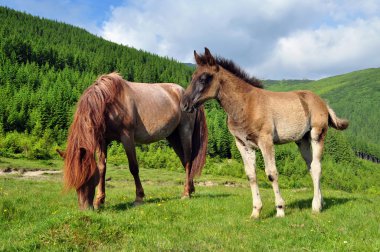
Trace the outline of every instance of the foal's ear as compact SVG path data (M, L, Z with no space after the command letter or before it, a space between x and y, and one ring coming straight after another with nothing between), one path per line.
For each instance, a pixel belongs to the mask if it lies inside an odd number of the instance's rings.
M208 65L212 66L216 65L216 62L214 58L211 54L208 48L206 46L205 49L205 54L206 60Z
M194 51L194 57L197 65L202 65L202 61L200 57L197 53L195 49Z

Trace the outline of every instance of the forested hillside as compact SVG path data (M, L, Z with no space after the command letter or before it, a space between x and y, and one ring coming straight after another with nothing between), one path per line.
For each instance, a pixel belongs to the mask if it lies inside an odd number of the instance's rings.
M0 7L0 121L0 134L12 132L24 133L31 137L35 136L39 139L44 137L60 145L64 143L73 111L73 107L84 89L88 86L101 74L117 71L130 81L151 82L174 82L184 85L188 82L192 72L191 68L167 58L163 58L152 54L106 41L76 27L48 20L35 17L6 8ZM13 152L30 152L31 146L20 147L20 137L16 135L5 144L8 150L13 148ZM44 145L52 143L40 143Z
M380 158L380 155L380 89L380 68L363 70L310 82L311 81L299 82L275 82L268 86L269 90L284 91L302 89L311 90L320 95L326 100L337 113L338 117L343 117L349 119L350 123L347 133L350 143L357 152L364 152Z
M130 81L151 82L174 82L186 86L190 79L193 70L191 66L139 50L116 44L95 36L82 29L73 26L36 17L6 8L0 7L0 88L0 155L17 155L30 158L52 158L57 146L64 147L75 104L84 89L92 83L101 74L117 71ZM331 140L342 139L346 146L352 142L356 150L364 150L379 157L378 109L379 77L380 73L379 69L372 69L317 81L298 80L294 81L266 81L267 88L275 90L311 89L325 97L341 117L347 117L352 122L349 131L350 141L346 145L344 134L339 134ZM216 102L207 102L206 109L209 132L208 152L210 157L221 158L240 158L232 137L228 132L225 114ZM115 153L122 152L119 147L110 149ZM157 146L166 146L158 143L154 148L156 154ZM155 166L149 160L144 161ZM141 150L149 150L144 146ZM282 155L280 150L277 155Z

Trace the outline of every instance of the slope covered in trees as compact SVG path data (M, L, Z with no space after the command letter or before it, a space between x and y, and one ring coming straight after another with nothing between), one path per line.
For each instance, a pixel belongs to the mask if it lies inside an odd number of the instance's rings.
M75 104L84 89L92 83L100 74L117 71L123 75L125 79L143 82L174 82L186 86L190 79L193 68L167 58L163 58L143 51L112 43L73 26L35 17L6 8L0 7L0 96L0 154L5 155L19 154L31 158L50 158L56 145L64 147ZM347 155L343 159L351 160L353 154L348 150L352 143L356 150L364 150L369 153L379 156L379 136L377 127L379 90L377 86L380 72L377 68L316 81L275 81L267 82L267 89L277 90L310 89L325 97L341 117L347 117L352 122L348 133L350 141L345 140L345 134L330 133L330 142L338 142L343 150L335 150L333 146L327 147L327 153L331 152L335 161L341 155ZM208 154L214 158L234 158L240 161L240 157L226 124L226 115L216 102L207 102L206 109L209 132ZM166 148L166 144L160 143L152 147L141 147L140 151L150 151L151 155L145 155L143 162L154 167L167 161L156 161L164 156L160 150ZM295 158L296 150L291 147L280 147L277 152L277 158L284 161ZM110 154L120 154L120 160L126 160L122 150L115 145L111 147ZM223 173L223 166L209 167ZM241 164L237 174L244 174Z
M192 72L191 68L175 61L131 48L115 44L95 36L81 29L68 25L36 17L6 8L0 7L0 72L0 134L16 131L41 138L43 135L61 145L65 140L75 104L84 89L88 86L101 74L116 71L122 74L126 80L143 82L174 82L184 85L188 82ZM15 147L14 152L21 152L20 147ZM12 145L11 139L8 144Z

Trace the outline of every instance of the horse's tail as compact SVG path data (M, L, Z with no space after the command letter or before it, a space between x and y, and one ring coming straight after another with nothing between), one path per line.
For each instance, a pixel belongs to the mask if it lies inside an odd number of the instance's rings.
M200 176L205 163L208 139L208 131L207 127L205 114L203 105L196 111L196 116L194 128L192 136L192 151L191 155L192 165L190 176L190 179L192 179L196 176Z
M96 152L104 142L104 136L106 128L105 121L105 112L107 104L113 102L116 96L120 94L122 78L117 73L112 73L98 78L95 83L88 87L80 98L78 102L73 122L69 130L67 145L64 164L64 183L66 189L74 188L78 189L94 176L97 172L97 168L95 156Z
M349 124L348 120L344 119L338 118L333 110L328 106L327 106L329 114L328 122L329 126L330 126L338 130L345 130L349 125Z

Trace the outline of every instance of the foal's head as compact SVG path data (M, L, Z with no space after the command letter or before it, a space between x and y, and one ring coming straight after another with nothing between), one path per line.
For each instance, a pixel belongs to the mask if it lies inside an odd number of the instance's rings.
M194 55L197 67L194 73L193 73L191 82L184 95L181 102L181 109L187 112L192 112L198 107L206 101L210 99L214 98L218 95L219 87L218 75L217 74L219 71L219 67L215 59L207 48L205 48L205 54L200 56L194 50Z

